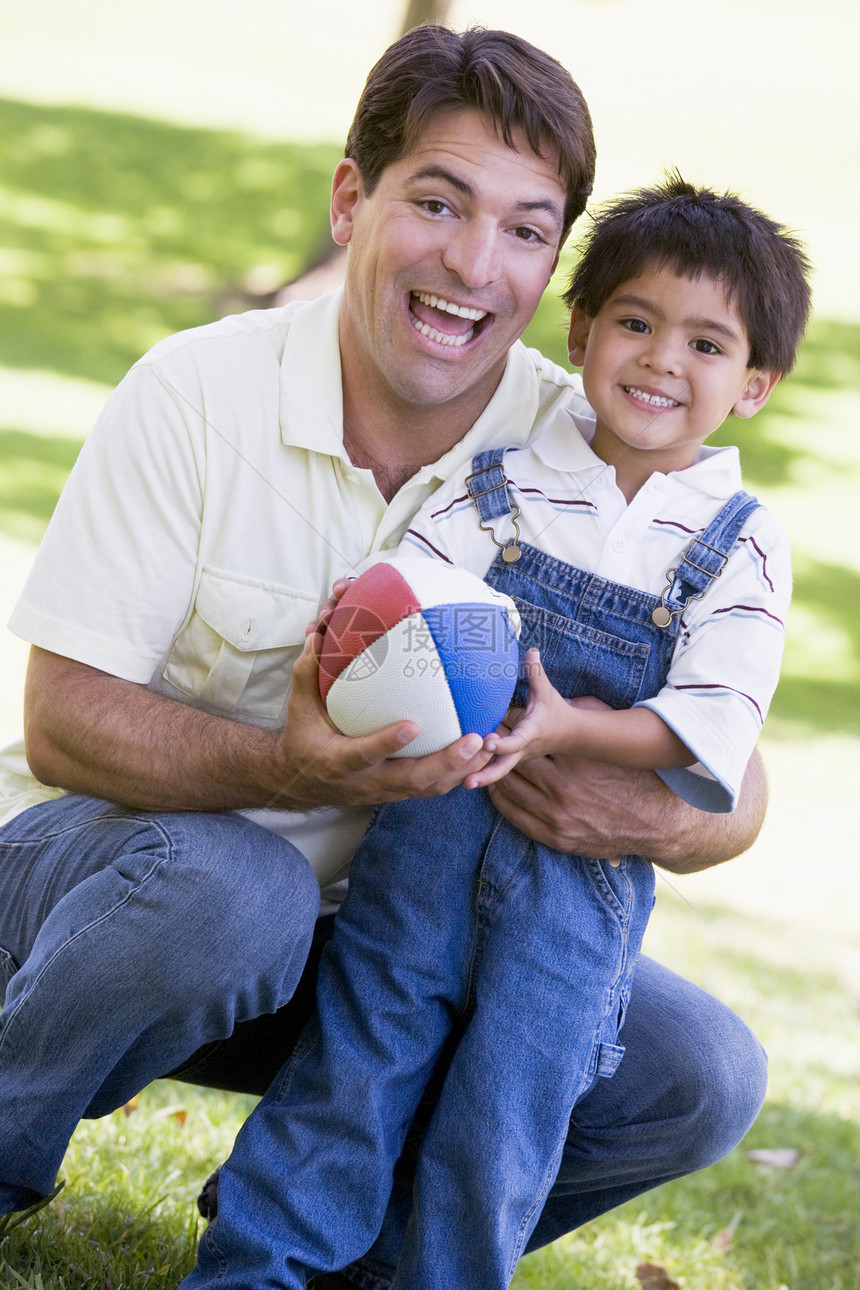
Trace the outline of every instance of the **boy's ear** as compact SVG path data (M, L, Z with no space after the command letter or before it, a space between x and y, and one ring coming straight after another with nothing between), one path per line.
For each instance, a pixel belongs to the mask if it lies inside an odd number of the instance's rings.
M568 340L569 352L569 360L573 366L583 366L587 341L592 321L579 307L575 306L571 312Z
M339 163L334 173L332 182L330 216L333 240L339 245L347 245L351 239L355 212L364 196L363 181L357 165L352 159L346 158Z
M741 393L732 410L735 415L741 418L749 418L756 414L766 403L780 378L781 373L775 372L753 370L748 373L748 379Z

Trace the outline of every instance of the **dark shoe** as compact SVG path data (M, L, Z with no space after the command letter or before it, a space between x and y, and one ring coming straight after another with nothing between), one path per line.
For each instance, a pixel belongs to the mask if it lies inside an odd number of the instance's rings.
M217 1216L218 1204L218 1185L220 1166L206 1180L197 1198L197 1208L202 1217L209 1222L213 1221Z
M66 1184L63 1179L49 1195L42 1197L27 1208L0 1216L0 1241L4 1240L12 1230L26 1221L50 1203L59 1193Z

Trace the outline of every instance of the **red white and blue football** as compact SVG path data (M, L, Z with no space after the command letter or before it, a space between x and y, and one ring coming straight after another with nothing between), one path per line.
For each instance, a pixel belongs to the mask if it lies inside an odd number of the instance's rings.
M320 691L331 720L344 735L357 736L373 733L396 721L413 720L421 733L396 756L420 756L443 749L468 732L484 736L497 728L508 708L517 679L520 620L514 601L466 571L428 557L394 557L369 567L351 585L338 602L323 636L319 676Z

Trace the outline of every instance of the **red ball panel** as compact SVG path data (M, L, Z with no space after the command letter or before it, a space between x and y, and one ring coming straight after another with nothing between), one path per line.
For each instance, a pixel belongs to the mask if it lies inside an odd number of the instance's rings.
M409 585L399 572L389 564L380 563L367 570L356 579L340 599L327 626L322 645L319 674L320 693L324 701L332 683L357 655L370 646L392 627L421 608Z

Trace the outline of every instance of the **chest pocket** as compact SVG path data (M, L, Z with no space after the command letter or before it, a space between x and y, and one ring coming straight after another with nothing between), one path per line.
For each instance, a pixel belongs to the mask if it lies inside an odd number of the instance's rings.
M543 666L551 682L566 699L591 694L617 709L630 707L639 699L648 664L650 648L647 643L632 641L535 605L514 596L522 618L521 653L532 646L540 649ZM528 685L521 677L518 681L513 701L518 707L526 704Z
M276 722L283 712L289 687L292 667L304 645L306 624L314 617L319 600L303 591L235 577L209 567L203 571L192 614L175 639L162 676L173 687L207 710L268 722Z

